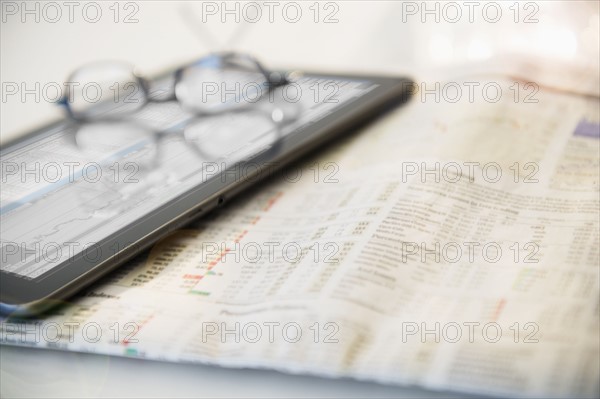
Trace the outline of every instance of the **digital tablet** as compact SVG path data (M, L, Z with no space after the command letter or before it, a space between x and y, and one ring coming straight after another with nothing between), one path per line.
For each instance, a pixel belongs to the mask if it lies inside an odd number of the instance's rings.
M371 76L353 76L294 72L295 79L271 92L271 98L257 104L256 110L217 114L199 118L181 110L177 103L166 101L147 106L135 116L135 122L113 121L74 126L72 122L62 121L38 130L4 146L1 151L2 178L0 200L1 236L0 309L3 314L23 315L37 313L91 283L176 229L207 213L244 189L306 153L366 122L391 106L402 103L409 97L412 85L407 78Z

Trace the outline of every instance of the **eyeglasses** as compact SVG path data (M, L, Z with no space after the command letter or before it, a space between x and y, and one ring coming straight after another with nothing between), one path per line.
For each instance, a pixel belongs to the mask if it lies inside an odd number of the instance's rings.
M143 167L154 168L158 160L158 142L175 133L180 133L193 150L204 160L219 159L231 151L230 144L265 136L273 143L278 140L282 126L294 120L298 115L297 105L289 103L283 104L266 100L273 90L288 83L288 77L280 73L268 71L253 56L237 53L223 53L210 55L177 70L173 74L152 82L140 76L131 65L120 62L99 62L82 67L72 74L65 85L67 94L60 102L72 123L74 144L84 153L95 160L106 160L118 158L131 152L143 153Z

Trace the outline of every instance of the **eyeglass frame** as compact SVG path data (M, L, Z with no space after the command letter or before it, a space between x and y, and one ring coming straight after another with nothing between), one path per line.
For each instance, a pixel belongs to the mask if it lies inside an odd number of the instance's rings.
M284 73L270 71L261 64L257 59L250 55L244 53L232 52L223 52L221 53L212 53L184 66L178 68L173 72L169 72L174 79L170 96L163 98L152 98L150 95L150 85L152 80L145 77L136 72L135 67L131 67L131 74L142 91L144 103L131 111L119 115L100 118L78 117L71 108L70 103L69 92L58 101L57 104L64 107L70 120L76 124L72 127L78 129L85 125L97 123L117 123L127 119L127 117L141 110L150 103L166 103L174 101L181 105L184 104L177 97L176 86L181 81L183 73L188 69L212 57L217 57L222 60L226 60L229 58L240 57L250 61L257 67L258 72L264 77L270 92L276 88L291 83ZM253 108L234 109L236 108L213 113L199 112L192 112L192 120L204 116L215 116L236 113ZM153 141L160 142L171 129L157 130L149 128ZM197 146L193 145L190 148L200 156L205 158L206 154ZM273 146L267 150L277 152L281 143L277 139ZM82 66L74 71L70 76L73 76L85 66ZM72 138L75 142L74 145L79 146L76 142L76 131ZM277 126L276 121L271 121ZM185 131L185 127L181 130Z
M277 87L283 86L289 83L289 81L284 74L279 74L275 80L274 76L276 73L265 68L257 59L250 55L244 53L232 52L226 52L222 53L213 53L203 57L191 63L178 68L173 73L174 81L172 85L172 92L170 96L163 99L158 99L150 97L150 84L151 80L137 73L133 67L131 73L143 94L144 103L134 110L119 117L96 118L82 117L77 115L71 107L71 99L69 95L70 91L66 89L66 94L55 103L60 106L64 107L70 120L79 123L91 123L103 120L115 120L138 111L142 109L150 103L164 103L174 101L182 105L182 101L177 98L176 87L181 81L183 74L186 70L211 57L217 57L223 60L237 57L246 59L253 63L264 78L270 91ZM82 66L71 73L70 77L74 76L78 71L86 66ZM195 114L201 115L204 113L195 111ZM216 114L222 113L218 111Z

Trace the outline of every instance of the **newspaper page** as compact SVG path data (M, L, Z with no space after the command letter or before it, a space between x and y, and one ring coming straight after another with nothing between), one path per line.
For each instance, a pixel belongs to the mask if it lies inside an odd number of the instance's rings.
M267 183L210 216L156 244L153 248L40 320L2 320L1 343L169 361L274 369L286 372L348 377L385 383L483 394L540 397L599 396L599 143L599 99L548 91L509 80L419 84L411 103L386 115L366 130L279 174Z

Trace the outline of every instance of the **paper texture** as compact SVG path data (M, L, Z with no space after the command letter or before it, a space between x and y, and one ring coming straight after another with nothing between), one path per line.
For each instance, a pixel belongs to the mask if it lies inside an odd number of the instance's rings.
M417 93L411 103L385 116L367 130L292 168L208 218L156 245L147 255L140 257L44 319L25 322L4 320L1 338L4 344L25 345L181 362L199 362L235 367L263 367L297 373L352 377L394 384L414 384L431 389L518 396L597 396L599 392L599 165L598 100L539 90L534 103L516 102L508 81L499 81L504 94L499 101L437 101Z

